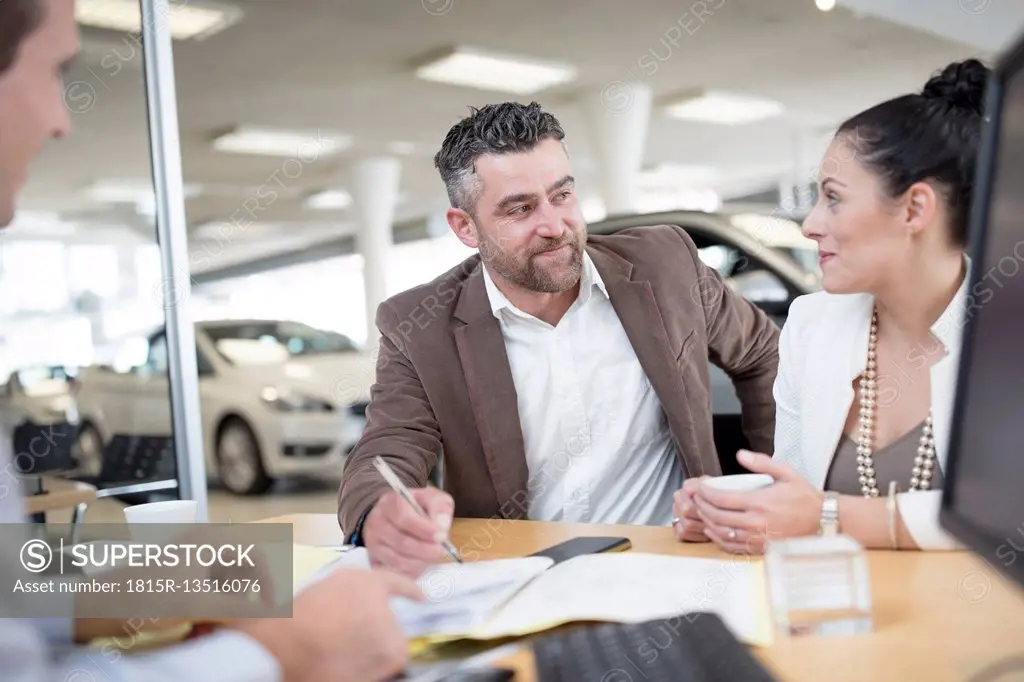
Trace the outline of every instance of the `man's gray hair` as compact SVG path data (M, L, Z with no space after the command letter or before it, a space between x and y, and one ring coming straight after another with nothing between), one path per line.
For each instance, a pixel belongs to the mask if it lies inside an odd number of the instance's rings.
M23 41L39 25L43 11L40 0L0 0L0 76L12 66Z
M475 175L475 161L481 155L529 152L545 139L554 139L564 143L564 132L558 120L551 114L544 111L536 101L526 105L514 101L470 109L470 115L456 123L448 132L440 150L434 157L434 163L444 182L452 206L472 213L479 195L479 180Z

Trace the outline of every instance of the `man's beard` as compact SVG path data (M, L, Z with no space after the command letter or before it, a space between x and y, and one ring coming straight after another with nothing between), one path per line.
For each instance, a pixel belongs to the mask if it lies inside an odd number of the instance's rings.
M488 238L482 245L481 256L486 265L507 281L523 289L543 293L558 293L571 289L579 282L582 271L582 260L583 246L579 238L572 232L566 232L564 237L556 240L545 239L535 245L525 254L517 254L502 249L499 245ZM542 253L568 244L570 255L568 263L560 264L556 267L541 267L536 264L534 257Z

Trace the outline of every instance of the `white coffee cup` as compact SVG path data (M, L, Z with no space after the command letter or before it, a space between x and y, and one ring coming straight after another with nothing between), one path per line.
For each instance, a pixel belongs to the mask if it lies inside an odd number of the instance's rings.
M198 512L197 502L193 500L170 500L129 506L124 509L126 521L130 524L146 524L151 523L180 524L196 523Z
M764 474L738 474L713 477L703 480L702 485L716 490L733 491L751 491L767 487L773 484L774 480L770 475Z
M197 523L198 509L197 501L192 500L170 500L130 506L124 509L125 518L130 528L129 533L135 542L150 542L165 543L173 541L176 536L180 534L181 529L176 527L179 524L193 524ZM164 528L142 528L151 524L172 524Z

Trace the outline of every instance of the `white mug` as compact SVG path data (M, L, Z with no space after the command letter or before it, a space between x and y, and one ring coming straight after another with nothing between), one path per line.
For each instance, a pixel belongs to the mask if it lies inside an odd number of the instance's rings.
M162 523L196 523L198 511L197 501L191 500L170 500L129 506L124 509L126 520L129 524Z
M702 485L716 490L735 491L751 491L767 487L773 484L774 480L770 475L764 474L751 474L742 474L728 475L708 478L703 481Z
M125 518L129 526L138 526L152 524L193 524L197 523L198 509L197 501L191 500L170 500L129 506L124 509ZM161 542L166 543L171 541L180 529L171 527L159 530L143 528L129 529L130 534L135 541Z

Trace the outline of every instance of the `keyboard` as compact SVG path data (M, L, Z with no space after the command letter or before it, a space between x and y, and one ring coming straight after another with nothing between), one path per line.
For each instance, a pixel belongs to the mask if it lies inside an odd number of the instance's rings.
M746 645L739 641L715 613L693 612L678 617L635 624L606 624L572 629L562 633L554 633L534 641L533 648L539 682L774 682L775 678L753 657Z

